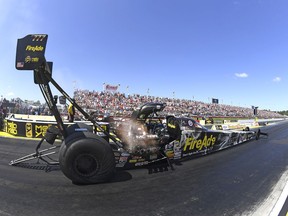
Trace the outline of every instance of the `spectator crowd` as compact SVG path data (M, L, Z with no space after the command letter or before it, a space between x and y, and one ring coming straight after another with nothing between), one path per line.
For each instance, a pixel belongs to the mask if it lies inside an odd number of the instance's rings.
M166 107L163 114L168 115L174 115L178 116L183 115L193 117L225 117L248 118L254 118L253 108L249 108L213 103L205 103L200 101L162 97L134 94L130 95L126 95L123 93L115 91L99 91L79 90L80 89L74 91L74 100L89 114L93 113L101 115L109 114L111 116L129 117L135 109L142 104L149 102L159 102L166 103ZM0 116L2 120L6 115L10 113L34 115L52 115L47 105L48 104L42 104L38 101L33 103L32 101L24 101L18 98L9 101L5 99L0 101ZM258 118L283 118L284 116L276 112L259 109L257 115ZM61 115L67 116L68 107L59 105L59 108ZM81 114L76 112L76 117ZM11 106L4 106L8 104ZM81 116L77 117L81 119Z
M79 89L74 91L74 98L79 105L88 113L94 112L98 112L102 114L108 113L113 116L130 116L134 109L143 104L147 102L159 102L166 103L166 107L164 110L165 114L194 116L201 117L228 117L251 118L255 117L252 108L248 108L214 103L206 103L198 101L183 99L179 99L164 97L158 97L146 95L132 94L134 95L126 95L120 92L103 91L99 92L98 91L80 90ZM260 118L279 118L284 117L278 113L272 111L266 110L258 110L257 117Z

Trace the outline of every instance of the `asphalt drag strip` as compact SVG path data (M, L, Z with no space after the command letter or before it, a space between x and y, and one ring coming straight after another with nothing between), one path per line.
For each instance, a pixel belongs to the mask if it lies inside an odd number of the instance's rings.
M152 174L148 174L148 169L129 170L118 172L111 182L100 184L81 186L74 185L64 176L59 168L48 170L26 167L9 166L9 162L26 154L33 153L38 142L34 140L13 139L5 137L0 137L0 215L19 215L23 216L54 215L66 216L71 215L109 215L150 215L154 216L179 215L271 215L285 188L284 183L287 179L288 156L288 122L283 122L279 124L263 128L263 132L269 132L269 137L246 143L226 150L188 161L184 161L181 165L175 166L175 171L170 170ZM279 209L277 213L281 216L286 214L285 209Z

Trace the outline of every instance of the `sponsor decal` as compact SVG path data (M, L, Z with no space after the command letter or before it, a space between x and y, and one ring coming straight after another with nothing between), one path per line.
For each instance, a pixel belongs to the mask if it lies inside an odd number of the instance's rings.
M35 57L31 58L30 56L26 56L25 59L25 63L35 63L39 62L39 58L37 57Z
M42 46L35 46L27 45L26 47L26 51L38 52L42 52L44 49L44 47Z
M145 159L141 156L133 156L129 161L129 163L141 163L145 162Z
M119 159L119 163L126 163L128 159L128 157L121 156Z
M182 154L181 147L181 143L178 141L174 141L174 159L180 159L181 157L181 152Z
M31 62L34 63L35 63L39 62L39 58L37 57L33 57L35 58L31 58Z
M32 124L30 123L26 123L25 127L26 129L26 137L31 138L33 137L32 128Z
M30 63L31 61L31 57L30 56L26 56L25 59L25 63Z
M210 147L214 145L216 141L216 137L211 134L209 137L206 134L203 139L196 139L193 137L188 137L185 141L184 147L183 149L184 153L186 151L197 150L201 151L204 148Z
M17 62L17 68L23 68L24 66L24 62Z
M191 128L193 125L193 121L192 120L188 120L188 124Z
M35 125L35 138L44 136L47 130L51 125Z
M124 152L120 155L124 157L129 157L130 155L131 154L127 153Z
M175 130L176 126L174 124L168 123L168 125L167 126L171 128L174 128Z
M16 135L18 134L17 128L17 124L13 122L7 122L7 132L11 134Z
M173 158L174 156L174 151L173 150L170 150L166 151L166 154L168 158Z
M114 156L115 154L116 153L117 157L115 157L116 168L117 167L124 167L128 160L129 156L129 154L125 153L120 154L119 152L115 152L114 151Z
M137 163L137 160L133 159L128 161L130 162L128 163Z
M180 159L181 157L182 150L181 147L181 143L177 140L175 140L171 142L165 146L165 152L168 158Z
M47 35L43 34L35 34L31 36L33 37L32 41L43 41Z

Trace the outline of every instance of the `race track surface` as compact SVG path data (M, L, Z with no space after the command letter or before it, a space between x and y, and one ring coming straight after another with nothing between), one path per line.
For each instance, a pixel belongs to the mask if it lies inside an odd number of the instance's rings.
M109 216L134 215L140 216L193 215L201 216L211 215L215 216L220 215L268 215L280 194L278 188L283 189L283 178L287 180L288 156L288 122L266 127L261 130L269 133L269 137L243 144L233 148L199 158L183 162L180 166L175 166L175 171L168 171L150 175L146 169L131 170L117 173L115 178L111 183L83 186L73 185L62 173L58 168L49 172L41 170L10 166L7 164L12 160L34 151L37 141L6 138L0 137L0 216L35 216L41 215L50 216L59 215L63 216L74 215L80 216L89 215ZM283 216L287 212L282 211Z

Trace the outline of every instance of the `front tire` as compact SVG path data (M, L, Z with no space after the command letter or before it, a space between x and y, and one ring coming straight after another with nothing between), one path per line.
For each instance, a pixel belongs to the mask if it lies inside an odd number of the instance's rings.
M65 176L71 180L75 184L92 184L109 181L112 177L115 171L115 160L113 152L109 144L102 138L92 133L84 133L85 135L78 136L74 134L71 136L75 135L72 139L68 137L67 141L64 141L60 149L59 159L60 167Z

